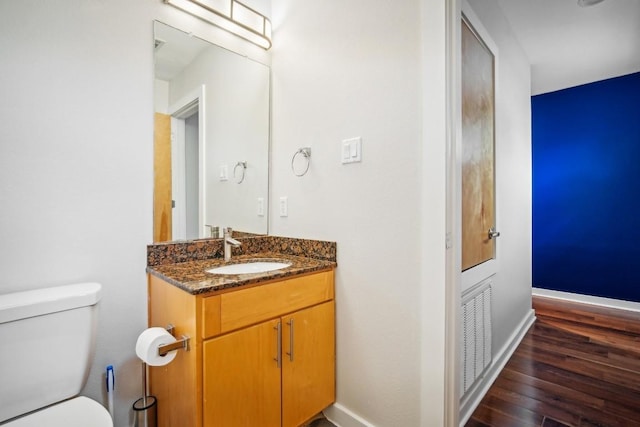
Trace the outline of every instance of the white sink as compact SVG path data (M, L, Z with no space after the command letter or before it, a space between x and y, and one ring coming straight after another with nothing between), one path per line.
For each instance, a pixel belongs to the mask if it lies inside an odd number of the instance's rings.
M253 262L232 264L206 270L206 272L216 274L223 274L232 275L243 274L260 273L278 270L288 267L292 264L288 263L268 261L257 261Z

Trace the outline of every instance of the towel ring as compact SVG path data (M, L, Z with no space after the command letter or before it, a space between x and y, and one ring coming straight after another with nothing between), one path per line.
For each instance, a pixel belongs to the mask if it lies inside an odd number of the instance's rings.
M243 182L245 178L245 174L247 167L247 162L245 161L238 161L234 168L233 173L234 179L237 184L239 184ZM241 167L241 175L239 179L238 180L237 171L238 167Z
M304 147L297 150L294 154L291 160L291 167L294 174L299 177L304 176L308 172L310 164L311 151L311 147ZM296 157L300 154L305 158L306 162L306 166L301 173L296 172L294 164Z

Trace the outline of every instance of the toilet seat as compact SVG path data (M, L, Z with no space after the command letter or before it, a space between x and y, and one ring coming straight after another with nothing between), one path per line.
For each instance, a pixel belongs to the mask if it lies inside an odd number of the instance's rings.
M113 427L113 422L108 411L101 405L97 402L84 396L80 396L48 407L25 416L16 419L2 426L3 427L85 427L89 426L94 427Z

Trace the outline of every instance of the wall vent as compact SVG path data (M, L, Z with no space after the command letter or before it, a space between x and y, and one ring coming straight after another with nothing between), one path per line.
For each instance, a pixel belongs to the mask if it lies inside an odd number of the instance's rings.
M166 41L159 39L154 39L154 51L158 51L166 42Z
M491 310L491 281L486 281L473 288L462 296L462 330L463 371L461 377L461 383L463 395L468 391L491 363L492 355L491 347L492 339Z

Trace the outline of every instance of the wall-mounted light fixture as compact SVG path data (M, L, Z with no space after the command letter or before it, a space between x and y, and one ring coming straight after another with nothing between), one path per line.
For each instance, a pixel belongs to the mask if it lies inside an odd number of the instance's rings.
M234 0L164 0L164 2L212 24L228 31L266 50L271 47L271 23L267 17L238 1Z

